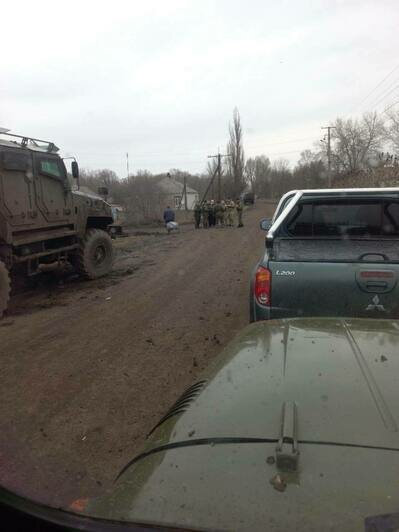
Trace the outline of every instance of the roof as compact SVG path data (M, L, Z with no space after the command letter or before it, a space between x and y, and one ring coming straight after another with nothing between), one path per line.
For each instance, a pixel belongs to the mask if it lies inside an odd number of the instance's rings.
M158 184L166 194L182 194L184 189L184 184L170 177L164 177ZM186 190L188 194L198 194L198 192L192 188L187 185Z
M304 189L292 190L286 193L283 197L292 194L299 192L303 195L324 194L329 195L333 195L338 193L343 194L347 193L350 194L373 193L399 193L399 187L392 187L364 188L358 187L360 188L348 188L314 189Z
M32 151L36 151L48 153L56 153L60 150L53 142L35 138L13 134L9 132L9 130L0 127L0 134L7 137L11 137L11 139L2 137L0 137L0 145L16 148L24 149L28 149Z

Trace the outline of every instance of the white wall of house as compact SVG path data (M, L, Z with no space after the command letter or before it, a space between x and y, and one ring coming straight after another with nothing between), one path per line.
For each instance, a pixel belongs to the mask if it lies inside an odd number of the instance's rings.
M188 191L187 196L187 209L189 210L193 210L195 205L195 203L199 201L199 195L196 193L189 193ZM173 198L173 208L178 209L178 208L183 209L185 209L185 198L180 195L174 195Z

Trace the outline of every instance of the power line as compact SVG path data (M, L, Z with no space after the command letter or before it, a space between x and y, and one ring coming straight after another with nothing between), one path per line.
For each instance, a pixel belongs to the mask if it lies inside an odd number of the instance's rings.
M397 64L378 84L368 93L354 109L355 110L361 106L388 78L399 68L399 64Z
M373 107L377 107L383 100L398 88L399 88L399 84L397 85L387 93L384 97L377 101L378 102L374 104Z
M189 152L175 152L169 151L165 154L161 152L138 152L134 157L140 159L148 157L171 157L188 155L189 156L198 154L203 152L202 148L197 150L192 150ZM283 144L287 144L311 140L315 139L314 135L311 137L305 137L287 140L283 140L279 141L251 144L245 144L246 149L251 149L259 147L280 145ZM108 157L121 157L121 152L108 152L100 151L101 155ZM83 150L79 150L79 154L89 154L89 156L96 153L96 150Z
M272 143L268 142L262 143L262 146L270 146L284 144L294 143L304 141L313 140L314 138L314 136L310 137L308 137L295 139L283 141L271 142ZM257 145L252 145L252 147L256 146ZM246 146L248 147L247 143Z
M302 148L300 149L283 152L267 153L263 155L272 156L287 155L295 153L299 153L305 150Z
M375 106L375 102L377 102L381 97L384 98L392 87L399 82L399 77L398 77L394 79L392 83L391 83L384 89L372 100L371 104L368 104L368 107L373 107Z
M397 101L393 103L384 109L383 112L384 113L399 103L399 100L397 100Z

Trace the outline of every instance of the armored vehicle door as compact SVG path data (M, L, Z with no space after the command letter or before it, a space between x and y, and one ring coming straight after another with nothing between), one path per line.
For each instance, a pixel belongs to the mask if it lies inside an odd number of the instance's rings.
M72 196L67 178L65 166L62 160L57 156L45 153L34 153L34 162L36 179L35 194L35 199L37 208L46 221L52 223L57 222L66 223L72 214Z

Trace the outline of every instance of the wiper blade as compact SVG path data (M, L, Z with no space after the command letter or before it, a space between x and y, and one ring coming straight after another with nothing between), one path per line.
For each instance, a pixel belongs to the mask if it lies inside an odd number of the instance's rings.
M262 438L240 437L218 437L214 438L206 438L186 440L162 445L141 453L127 463L118 474L114 481L115 483L128 468L140 460L154 454L173 449L206 445L242 444L265 443L278 443L280 438ZM373 445L328 441L306 440L297 439L297 444L313 445L332 446L365 449L399 452L399 447L392 447Z

